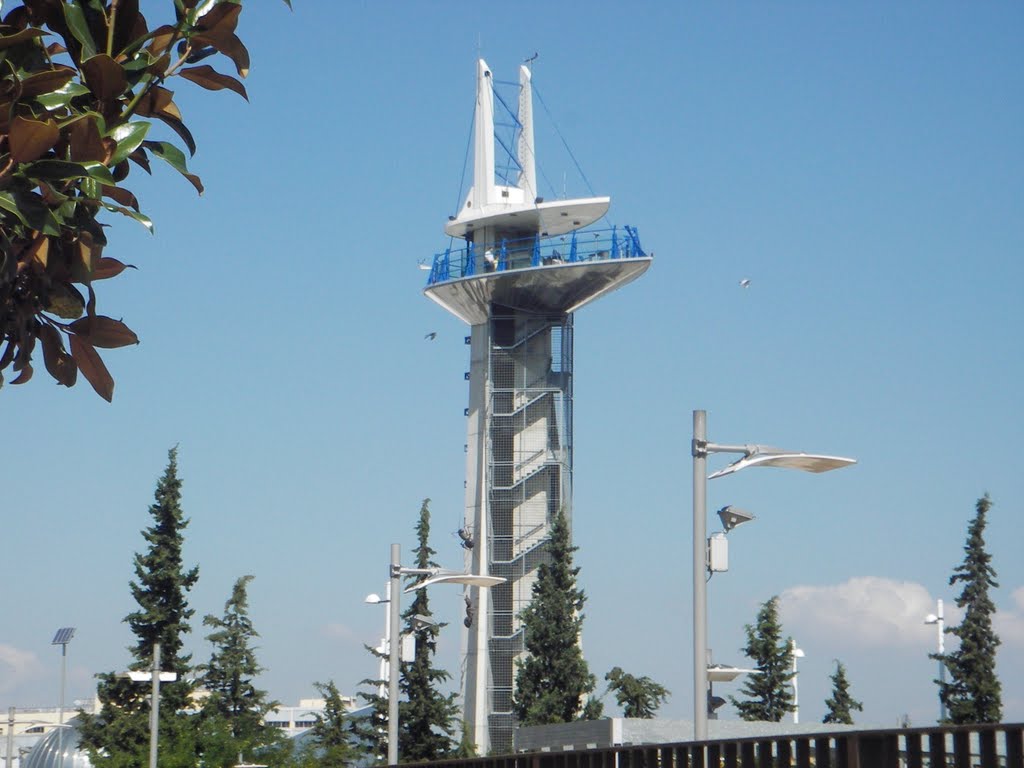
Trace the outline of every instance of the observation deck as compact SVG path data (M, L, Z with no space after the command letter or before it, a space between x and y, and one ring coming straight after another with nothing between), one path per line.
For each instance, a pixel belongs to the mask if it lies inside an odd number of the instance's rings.
M576 230L563 234L547 236L543 233L536 236L490 243L468 242L463 248L450 248L434 256L425 290L427 296L471 326L487 322L490 305L495 304L532 313L570 313L637 278L647 270L654 258L643 251L636 228L627 225L621 228Z

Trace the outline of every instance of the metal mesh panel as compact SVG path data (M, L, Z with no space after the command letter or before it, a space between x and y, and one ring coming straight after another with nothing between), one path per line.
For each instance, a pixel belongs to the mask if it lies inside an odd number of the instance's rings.
M488 368L487 483L489 519L488 553L489 573L506 577L508 582L491 590L491 618L489 648L491 678L487 694L490 748L497 754L511 749L514 724L512 709L516 660L523 652L523 634L519 616L530 600L538 566L548 558L547 545L552 519L561 508L571 520L572 316L544 317L493 306Z

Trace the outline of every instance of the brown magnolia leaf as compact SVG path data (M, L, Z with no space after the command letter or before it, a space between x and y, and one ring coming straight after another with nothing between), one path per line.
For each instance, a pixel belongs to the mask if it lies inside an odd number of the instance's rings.
M0 36L0 50L20 44L36 37L40 37L49 33L37 28L25 29L13 34Z
M75 334L85 339L94 347L107 348L117 348L139 343L137 335L121 321L100 315L84 317L70 324L69 329Z
M52 326L45 324L40 327L39 336L43 350L44 362L48 372L60 385L71 387L77 382L77 366L72 358L65 350L59 332Z
M98 261L100 260L104 244L95 242L91 233L83 230L71 250L72 255L71 266L71 277L73 281L83 283L89 282L92 278L93 272Z
M229 35L233 35L237 27L238 21L242 8L240 4L226 3L220 3L215 5L206 13L197 20L196 29L212 41L224 39Z
M33 376L33 369L30 363L26 363L17 377L10 382L13 385L17 385L27 383Z
M152 39L149 45L149 49L154 55L159 56L167 51L171 45L176 35L176 31L174 27L169 25L162 25L152 32Z
M125 264L114 258L108 257L101 257L98 263L94 266L92 278L94 280L108 279L114 277L122 272L126 268L136 269L135 265Z
M100 53L82 62L81 69L85 77L86 84L94 95L101 101L111 101L121 95L127 87L127 81L123 67L107 54Z
M139 203L135 195L128 190L120 187L108 185L101 185L101 190L103 195L115 200L123 206L132 208L137 211L140 211Z
M217 46L221 53L230 58L235 65L238 75L244 78L248 76L250 65L250 59L248 51L246 47L236 35L232 34L229 38Z
M96 392L100 396L108 402L112 401L114 382L105 365L93 346L87 341L77 335L70 335L71 354L78 368Z
M33 241L24 252L25 259L33 261L45 269L48 263L49 247L49 237L45 235L39 234Z
M132 152L128 157L128 159L140 166L144 170L150 175L152 172L148 156L144 149L140 147Z
M99 128L94 118L86 117L75 122L68 128L71 157L72 162L103 162L107 155L107 150L100 133Z
M178 73L183 77L209 90L218 90L226 88L235 92L247 100L247 96L244 86L234 78L217 72L211 67L206 65L183 69Z
M50 120L44 122L17 116L11 120L8 138L11 157L16 162L22 163L37 160L47 153L57 142L60 138L60 131L54 121Z
M51 93L58 90L71 81L76 74L75 70L69 67L55 65L54 69L46 70L30 76L21 81L21 93L20 100L26 100L42 94Z
M142 97L136 107L136 113L140 116L154 116L173 105L173 92L159 86L154 86ZM178 109L173 107L175 111ZM180 111L178 115L180 118Z

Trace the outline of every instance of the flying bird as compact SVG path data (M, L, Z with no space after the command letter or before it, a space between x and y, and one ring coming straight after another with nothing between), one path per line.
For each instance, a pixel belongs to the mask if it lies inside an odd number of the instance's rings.
M437 332L428 332L424 337L424 339L430 340L434 340L437 336Z
M744 288L748 288L751 284L751 280L748 278L744 278L739 281L739 283L740 287Z

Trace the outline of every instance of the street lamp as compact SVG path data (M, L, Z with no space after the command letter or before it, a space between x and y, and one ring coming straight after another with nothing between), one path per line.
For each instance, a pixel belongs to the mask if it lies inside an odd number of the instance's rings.
M762 674L760 670L738 668L730 665L716 664L708 664L707 670L708 680L707 705L707 711L709 719L717 719L716 710L726 703L724 699L713 696L713 683L718 682L731 682L742 674Z
M856 463L854 459L790 451L758 445L722 445L709 442L706 435L706 411L696 409L693 413L693 437L691 447L693 462L693 621L694 643L693 663L694 673L694 737L697 742L707 740L707 722L706 699L708 683L707 658L707 595L706 574L708 570L708 551L706 537L706 494L707 480L726 475L751 466L782 467L817 473L839 468ZM708 453L725 453L742 454L741 459L707 477L706 470Z
M797 659L806 657L803 650L796 647L795 641L791 638L790 641L790 647L792 658L792 671L793 675L792 680L793 692L794 696L793 701L793 724L799 724L799 705L798 682L798 672Z
M395 640L400 637L400 578L408 574L427 577L407 588L405 593L441 583L460 584L484 588L489 588L505 582L506 578L435 568L405 568L400 565L400 544L392 544L389 571L389 624L388 635L393 640L389 643L388 656L389 665L388 680L388 766L396 766L399 760L398 739L398 707L399 649L400 643Z
M941 598L937 600L937 613L926 616L924 623L928 625L933 624L937 626L937 655L938 655L940 691L939 690L940 708L940 714L939 723L941 724L946 721L947 717L945 700L943 696L945 680L944 639L944 625L943 602Z
M149 768L157 768L159 708L159 691L161 682L171 682L177 680L177 673L160 671L160 665L161 647L160 643L154 643L151 671L130 671L121 675L135 682L151 682L150 740L149 759Z
M54 645L61 645L62 649L61 668L61 684L59 702L59 725L63 726L63 719L64 701L66 678L66 654L67 646L73 637L75 632L75 627L65 627L58 629L51 643ZM63 728L58 731L58 743L59 767L63 768L64 757L63 744Z

